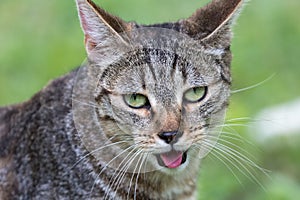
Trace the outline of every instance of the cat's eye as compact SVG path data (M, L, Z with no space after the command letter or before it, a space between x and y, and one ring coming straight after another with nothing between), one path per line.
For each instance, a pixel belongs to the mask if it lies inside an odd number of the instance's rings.
M145 106L149 105L149 102L147 97L141 94L138 94L134 93L132 94L124 95L124 100L125 102L129 107L137 109L145 107Z
M184 99L189 102L194 103L201 101L206 95L207 88L205 87L195 87L193 88L192 88L186 91L184 95Z

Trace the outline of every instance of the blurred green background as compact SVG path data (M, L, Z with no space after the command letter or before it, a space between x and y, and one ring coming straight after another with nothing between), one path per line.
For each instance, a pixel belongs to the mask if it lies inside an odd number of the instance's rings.
M261 166L269 170L269 177L257 170L252 172L258 179L259 183L246 176L248 174L246 168L241 172L235 167L231 166L234 175L227 166L231 163L223 159L227 164L210 155L204 159L200 181L199 193L202 200L213 199L230 200L237 199L262 200L266 199L277 200L295 200L300 198L300 130L292 134L286 132L284 136L273 137L263 142L259 142L259 132L252 133L255 128L255 117L262 109L299 99L300 73L299 59L300 55L300 0L251 0L243 11L237 24L234 28L235 35L232 47L234 58L232 66L233 78L233 90L243 88L260 82L275 74L270 80L253 89L234 94L231 103L228 113L228 120L238 118L247 117L251 120L240 120L235 123L244 125L234 127L233 133L239 134L243 141L239 142L234 139L231 141L253 155L251 159ZM59 0L44 1L36 0L17 1L13 0L1 0L0 5L0 106L25 101L42 88L52 79L66 73L81 64L85 58L85 53L83 43L83 35L79 26L74 0L63 1ZM173 0L98 0L96 2L109 11L127 20L132 20L146 24L169 21L175 21L181 18L187 17L198 8L208 2L208 0L193 0L187 1ZM300 112L296 117L300 125ZM231 146L237 150L242 151L233 145Z

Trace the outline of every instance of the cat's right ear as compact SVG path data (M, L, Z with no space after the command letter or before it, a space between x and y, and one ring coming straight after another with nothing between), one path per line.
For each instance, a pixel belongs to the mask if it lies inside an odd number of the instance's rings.
M231 40L231 28L235 21L241 10L248 0L212 0L210 3L195 12L192 16L185 20L181 22L184 28L186 33L193 38L201 41L205 46L209 46L213 48L223 49L227 48L230 44Z
M86 50L88 54L100 43L105 43L109 37L117 37L121 40L125 40L121 37L120 33L130 31L132 24L124 21L118 17L112 15L108 13L90 0L76 0L77 7L82 29L85 35L85 42Z

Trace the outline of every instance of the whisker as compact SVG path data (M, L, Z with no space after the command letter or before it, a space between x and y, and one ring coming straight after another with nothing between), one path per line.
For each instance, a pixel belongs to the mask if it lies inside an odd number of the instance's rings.
M244 175L250 180L257 183L258 184L265 190L265 188L262 184L258 179L250 170L255 171L254 168L259 169L262 173L266 175L265 170L264 170L249 159L242 155L242 154L231 148L219 143L212 148L219 150L215 152L222 152L222 153L227 156L223 156L225 159L230 160L234 160L230 163L234 166ZM233 161L237 163L238 165L242 167L242 169L236 165L234 165ZM206 141L204 141L208 146L212 146L211 144ZM246 166L241 162L243 162L248 166ZM246 173L242 170L243 168L246 172ZM229 156L229 158L226 157Z
M212 150L209 155L212 155L213 156L223 163L228 170L229 170L239 183L239 184L243 185L242 181L241 181L233 170L222 158L224 158L224 155L219 155L221 154L215 151L217 150L213 149ZM209 150L207 149L211 147L207 147L205 144L202 146L200 146L206 148L206 150ZM200 151L201 149L201 148L196 146ZM233 166L235 165L229 161ZM225 158L226 160L228 159L226 158Z
M132 156L124 166L126 166L126 168L122 169L123 173L122 177L120 177L122 178L116 181L117 185L117 189L122 182L123 177L124 177L127 172L127 171L132 164L133 162L140 153L141 152L142 152L141 148L139 151L135 152ZM141 156L138 160L136 165L132 173L132 179L131 177L129 188L127 194L127 198L128 200L129 196L131 188L132 180L134 176L136 168L137 168L139 161L140 163Z
M109 183L109 185L115 185L114 189L115 188L117 189L121 183L131 164L138 154L139 151L142 151L140 150L139 149L136 153L135 151L138 147L139 146L135 145L136 147L131 150L125 158L123 158L122 162L121 162L112 176L113 177L114 177L118 169L119 171L116 176L113 180L111 179ZM123 162L130 156L130 158L125 162L123 166L122 167ZM132 153L133 151L133 155Z
M220 138L225 138L236 141L243 143L246 143L244 142L251 144L251 142L245 138L240 135L237 131L233 129L234 132L222 131L224 130L220 131L209 131L207 135L204 136L208 137L206 136L211 136L215 137L216 141L217 140Z
M91 102L85 102L78 100L74 98L72 98L73 101L79 103L83 105L89 106L90 107L99 108L101 107L97 104L95 104Z
M223 149L235 156L238 157L238 158L251 166L252 166L258 169L262 172L267 176L268 176L267 171L268 170L264 169L256 164L256 163L249 159L249 158L238 151L230 147L220 143L218 143L222 148ZM243 152L244 152L253 157L255 157L246 151L244 150L243 150Z
M130 146L129 147L123 150L117 155L113 158L107 163L106 164L106 165L102 167L102 169L98 174L95 180L97 180L104 171L105 170L106 170L108 165L109 165L116 159L130 149L134 147ZM90 195L91 193L92 195L92 192L95 186L96 181L94 181L94 183L91 189Z
M231 123L228 123L224 124L216 126L217 127L248 127L246 128L252 127L250 125L246 124Z
M127 172L122 170L125 165L126 167L126 163L122 168L118 173L117 173L118 169L119 169L122 164L121 163L123 163L126 159L135 149L136 148L132 148L130 152L127 155L121 162L118 167L115 169L113 174L110 179L108 185L110 187L105 190L105 194L104 199L106 199L109 195L109 191L108 189L112 187L112 190L116 192L117 192L114 186L115 180L120 178L119 174L122 173L123 173ZM117 176L115 176L116 172L117 174Z
M74 169L74 167L75 167L82 161L86 158L90 156L92 154L105 148L115 145L125 143L128 141L120 141L118 142L113 143L106 145L102 146L88 153L78 160L75 164L71 166L70 170Z
M237 118L227 119L225 120L225 124L231 124L233 122L237 122L241 121L239 122L243 122L252 123L250 124L263 121L271 121L273 120L263 119L258 119L247 117L239 117L241 118Z
M231 91L231 94L234 94L245 91L258 87L264 84L273 78L276 74L276 73L273 74L269 76L269 77L262 81L256 84L240 89L234 90Z
M75 164L71 166L70 170L71 170L75 167L86 158L92 154L103 149L114 145L118 145L126 143L131 140L127 140L127 139L131 139L132 138L127 138L122 135L123 137L123 141L116 142L109 144L106 143L110 141L114 138L120 134L117 134L113 136L107 139L108 140L104 143L105 145L98 148L88 153L78 160ZM103 171L101 171L95 180L94 185L93 183L92 189L90 195L92 194L92 191L96 182L97 178L99 177L102 172ZM107 166L103 167L106 168L106 167Z
M235 162L236 162L243 168L245 167L231 155L229 153L229 155L224 151L220 148L219 148L216 146L213 147L215 148L211 149L218 154L220 156L228 162L234 167L241 173L250 180L252 180L249 176L249 175L244 172L239 166L234 163ZM211 144L207 143L206 144L206 145L211 146ZM237 180L240 182L242 182L239 179ZM229 158L227 157L228 155L229 157Z
M140 159L143 157L139 157L138 161L137 162L133 171L131 179L130 178L129 189L127 195L127 199L129 199L130 192L132 184L133 179L135 174L135 172L137 169L140 162ZM138 151L138 153L134 156L136 157L142 150ZM138 172L137 175L138 177Z
M224 139L220 137L210 136L209 134L208 138L216 139L218 140L218 144L222 145L224 144L220 143L220 141L237 148L238 149L243 152L248 156L253 157L251 158L255 158L255 156L254 156L244 149L238 145L234 143ZM246 155L240 154L244 156ZM232 139L231 137L228 138ZM226 147L230 148L227 146L226 146ZM227 136L222 136L225 137ZM243 142L242 140L241 142Z
M136 178L135 186L134 191L134 200L136 200L136 193L138 185L138 183L139 175L140 175L143 164L147 162L146 161L148 157L148 153L147 152L145 157L143 154L143 159L140 166L137 177Z
M222 131L220 137L218 138L224 138L236 141L241 143L245 143L245 141L245 140L247 140L239 135L231 134L231 132L226 132Z
M228 119L224 122L229 122L242 121L246 121L253 120L249 117L239 117L241 118L236 118Z

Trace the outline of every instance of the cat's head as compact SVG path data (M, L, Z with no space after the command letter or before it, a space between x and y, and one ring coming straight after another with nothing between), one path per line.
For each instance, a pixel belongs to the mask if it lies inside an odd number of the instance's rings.
M85 42L89 63L86 75L89 87L78 85L79 90L76 94L80 96L87 90L88 96L81 101L91 105L90 110L95 114L89 121L96 121L99 126L88 130L84 124L78 127L84 132L93 132L93 134L87 133L87 145L93 153L102 150L104 146L106 151L95 155L107 159L106 163L119 160L114 166L120 169L137 171L150 166L165 172L181 171L187 167L197 165L200 158L206 155L216 142L224 118L230 92L231 77L230 72L231 54L230 50L231 38L231 26L240 10L243 4L243 0L216 0L195 12L191 17L177 22L144 26L132 22L128 23L106 12L88 0L77 0L78 9L82 27L85 34ZM121 166L130 164L134 167L122 168ZM83 121L87 121L88 116L84 115ZM80 111L79 115L85 112Z

